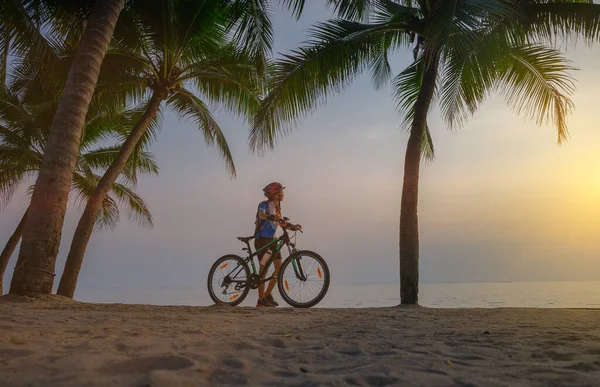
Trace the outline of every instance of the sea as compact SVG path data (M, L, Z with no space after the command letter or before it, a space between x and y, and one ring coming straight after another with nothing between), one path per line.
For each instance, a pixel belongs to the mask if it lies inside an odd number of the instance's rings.
M442 283L420 285L419 300L420 305L433 308L502 308L506 307L523 308L600 308L600 282L578 281L562 281L556 282ZM162 288L154 287L130 289L115 287L88 289L78 289L75 297L78 301L104 303L208 306L213 304L204 285L197 287L176 287ZM328 292L324 299L315 307L320 308L357 308L394 306L400 304L400 293L399 284L331 284ZM241 306L255 306L257 297L257 290L252 290ZM274 290L275 298L280 300L281 306L286 307Z

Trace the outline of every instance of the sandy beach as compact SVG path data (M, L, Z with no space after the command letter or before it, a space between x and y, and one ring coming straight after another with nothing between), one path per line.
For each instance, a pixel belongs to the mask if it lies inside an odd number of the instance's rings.
M56 297L40 300L3 296L0 300L0 386L202 386L207 385L328 386L359 386L410 385L437 386L459 385L502 386L591 386L600 384L600 310L550 309L431 309L419 307L404 307L361 309L269 309L214 307L196 307L82 303Z

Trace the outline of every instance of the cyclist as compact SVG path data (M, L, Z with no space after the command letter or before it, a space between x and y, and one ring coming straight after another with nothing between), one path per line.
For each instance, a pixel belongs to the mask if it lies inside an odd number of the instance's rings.
M285 187L280 183L276 182L272 182L262 189L264 194L268 200L259 203L256 217L255 240L255 247L257 251L276 239L275 234L278 227L300 229L300 226L293 226L284 221L281 215L281 202L284 198L284 191ZM282 261L281 254L279 250L274 260L275 270L272 278L269 283L265 293L264 282L259 283L258 294L259 292L257 307L275 307L279 305L274 299L271 293L277 281ZM268 261L272 252L275 248L275 243L272 246L259 253L258 256L261 272ZM262 281L266 275L266 270L261 279Z

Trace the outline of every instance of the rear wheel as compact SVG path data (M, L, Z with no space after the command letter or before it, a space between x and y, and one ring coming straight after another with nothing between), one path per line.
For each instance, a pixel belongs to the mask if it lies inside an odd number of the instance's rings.
M241 257L234 255L225 255L217 260L212 266L209 272L208 279L208 291L211 298L216 304L225 304L233 306L237 306L245 299L248 294L250 289L247 282L250 275L250 270L248 266Z
M308 308L316 305L323 299L327 292L330 282L330 275L328 267L323 258L316 253L311 251L303 250L296 253L287 258L281 266L278 284L278 288L281 296L286 303L293 307L300 308Z

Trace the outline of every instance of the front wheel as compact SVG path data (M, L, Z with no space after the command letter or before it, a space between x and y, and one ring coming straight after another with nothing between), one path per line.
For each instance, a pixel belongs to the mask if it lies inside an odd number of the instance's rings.
M311 251L303 250L293 254L282 263L278 284L278 288L281 296L286 303L293 307L300 308L309 308L319 303L327 293L330 282L330 273L327 265L324 259L316 253Z
M243 302L247 295L250 289L247 282L250 275L250 270L248 266L241 257L234 255L225 255L217 260L212 266L209 272L208 279L208 291L211 298L216 304L224 304L236 306Z

